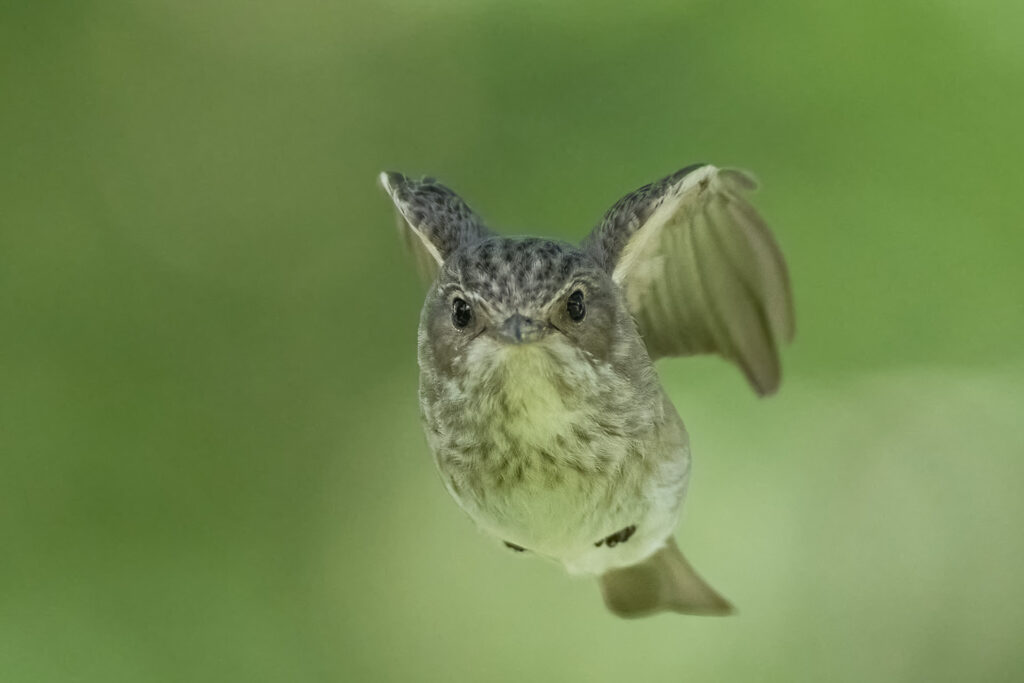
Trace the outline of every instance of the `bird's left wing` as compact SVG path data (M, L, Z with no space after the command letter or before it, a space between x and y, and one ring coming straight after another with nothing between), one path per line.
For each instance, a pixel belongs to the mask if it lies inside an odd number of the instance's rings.
M583 247L602 264L624 290L630 312L634 317L652 358L716 352L739 366L758 395L772 394L778 387L781 376L778 346L793 339L795 325L792 298L786 264L767 225L745 197L757 184L743 172L696 164L620 198L584 242Z

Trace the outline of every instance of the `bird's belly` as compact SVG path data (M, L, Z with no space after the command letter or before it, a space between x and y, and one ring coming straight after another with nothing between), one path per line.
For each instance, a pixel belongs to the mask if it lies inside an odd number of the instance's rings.
M558 561L572 571L600 573L611 566L624 566L638 552L651 553L672 530L684 492L689 461L685 430L663 395L643 393L608 366L589 363L575 348L556 346L546 349L533 345L501 350L492 357L467 359L466 363L496 362L492 369L461 382L452 380L421 394L427 436L448 491L483 529L503 541ZM632 525L637 529L629 541L610 549L600 541Z
M650 444L605 439L597 452L570 451L567 457L547 459L543 449L522 448L519 459L497 460L495 467L482 476L462 478L462 486L451 486L455 479L446 475L451 493L482 529L503 541L561 563L571 572L599 574L613 567L630 565L653 553L673 530L684 495L688 470L688 453L685 448L674 454L648 452ZM604 543L606 539L630 528L625 542Z
M519 477L475 492L474 498L478 503L477 510L470 512L481 526L497 537L542 555L558 557L577 545L594 543L627 524L626 520L641 514L637 486L626 483L616 488L613 474L608 471L526 465Z

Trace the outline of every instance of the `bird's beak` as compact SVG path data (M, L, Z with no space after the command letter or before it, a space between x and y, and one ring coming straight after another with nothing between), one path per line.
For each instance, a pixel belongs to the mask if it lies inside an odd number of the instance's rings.
M550 328L547 323L527 318L519 314L514 314L504 321L496 331L499 338L508 343L519 344L537 341L546 335Z

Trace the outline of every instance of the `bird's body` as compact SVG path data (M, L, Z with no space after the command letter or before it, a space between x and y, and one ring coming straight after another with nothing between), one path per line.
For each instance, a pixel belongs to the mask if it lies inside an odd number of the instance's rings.
M668 205L690 190L705 191L715 176L705 174L703 187L686 178L692 169L686 169L658 185L647 186L619 201L582 247L536 238L509 238L493 235L453 192L431 181L409 181L396 173L382 176L432 282L421 317L419 334L420 402L427 439L448 491L479 527L517 552L526 550L561 563L570 573L600 575L607 604L620 615L633 616L660 609L699 613L724 613L729 606L691 570L671 538L687 488L690 468L688 436L653 367L651 346L672 351L672 338L650 324L666 318L694 323L680 338L696 351L705 344L740 363L756 388L774 389L778 365L764 364L758 340L742 339L744 317L702 312L700 304L679 305L651 284L675 279L663 252L673 249L673 238L659 235L681 211ZM761 337L774 344L773 332L792 323L766 304L753 303ZM713 277L703 295L708 303L770 271L740 277L741 284Z
M612 365L596 361L560 335L550 335L535 344L508 346L487 338L460 360L478 369L461 379L441 379L431 370L429 344L421 347L421 403L429 441L448 491L481 527L501 540L562 563L570 572L596 574L641 560L661 544L674 525L687 480L689 461L687 437L677 413L662 393L649 361L632 363L634 376L623 376ZM639 530L629 542L607 548L595 544L632 524ZM617 351L634 359L647 359L643 348L631 344Z

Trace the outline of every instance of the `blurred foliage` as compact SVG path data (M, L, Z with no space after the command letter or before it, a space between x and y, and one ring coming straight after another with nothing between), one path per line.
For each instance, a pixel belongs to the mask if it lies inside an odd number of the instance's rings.
M5 2L0 10L0 536L0 679L7 681L343 681L1015 680L1021 671L1024 441L1024 295L1020 116L1024 108L1024 5L1011 2L767 2L384 2L106 0L71 3ZM626 623L606 615L594 586L537 561L518 560L475 533L437 481L417 424L414 340L421 290L394 234L390 207L374 179L383 168L435 175L459 190L494 226L578 239L619 195L689 163L702 160L752 169L764 183L758 201L790 259L798 306L798 340L786 353L787 380L776 399L756 401L734 369L715 359L668 360L659 367L693 435L696 475L678 537L697 567L741 608L739 617L721 620L667 616Z

